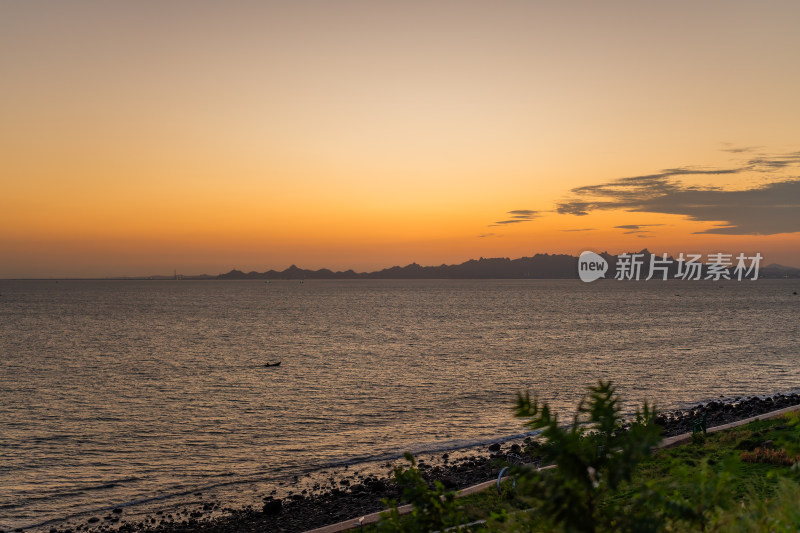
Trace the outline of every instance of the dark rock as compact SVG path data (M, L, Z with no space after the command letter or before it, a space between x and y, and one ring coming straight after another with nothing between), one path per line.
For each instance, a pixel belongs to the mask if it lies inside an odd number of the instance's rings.
M448 476L446 476L440 479L440 480L446 489L454 489L458 487L458 483L457 480L452 477Z
M100 521L100 519L96 517L92 517L87 520L88 523L96 523Z
M495 452L499 451L501 447L499 443L492 443L488 448L489 451L491 452Z
M262 510L265 515L272 516L280 514L282 510L282 500L278 499L267 501L264 505Z
M387 487L386 483L379 479L375 479L367 483L367 487L373 492L382 492L386 491Z

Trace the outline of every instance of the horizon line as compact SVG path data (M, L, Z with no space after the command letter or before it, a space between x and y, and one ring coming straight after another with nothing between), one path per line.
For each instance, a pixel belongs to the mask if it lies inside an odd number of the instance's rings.
M240 272L244 274L263 274L269 272L282 273L292 269L303 270L311 272L318 272L322 270L327 270L334 274L351 272L357 275L368 275L396 268L405 268L415 265L425 268L435 268L457 266L474 261L477 262L489 260L505 260L512 261L520 259L532 258L540 255L555 256L565 256L577 259L579 256L566 253L538 252L530 256L523 256L513 259L507 256L499 257L482 257L468 259L460 263L441 263L437 265L422 265L414 261L405 265L396 264L391 266L369 271L358 271L351 267L343 270L336 270L326 267L321 267L317 269L303 268L294 263L280 271L273 267L260 272L255 270L247 272L234 267L226 272L221 272L215 275L206 273L192 274L182 274L173 269L173 274L126 275L116 276L97 276L79 277L75 276L61 277L18 277L0 278L0 281L100 281L104 280L115 281L170 281L187 279L191 281L219 279L219 277L232 272ZM800 267L775 263L765 264L762 268L779 267L800 270ZM607 251L597 252L601 255L617 256L622 254L611 254ZM646 248L636 252L622 252L625 253L634 253L651 252ZM494 279L492 278L457 278L461 279ZM540 279L565 279L563 278L536 278ZM495 278L499 279L513 279L511 278Z

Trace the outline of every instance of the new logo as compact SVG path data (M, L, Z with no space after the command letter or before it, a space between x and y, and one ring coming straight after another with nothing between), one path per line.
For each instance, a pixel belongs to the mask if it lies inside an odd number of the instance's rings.
M608 262L600 255L590 251L585 251L580 254L578 262L578 271L580 279L585 282L591 282L603 277L608 269Z

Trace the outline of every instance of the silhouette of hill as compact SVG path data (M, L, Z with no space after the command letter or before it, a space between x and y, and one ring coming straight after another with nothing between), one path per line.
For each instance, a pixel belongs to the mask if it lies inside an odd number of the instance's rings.
M302 269L294 265L282 271L271 270L264 272L251 271L247 273L234 269L227 273L218 275L215 279L245 280L250 279L278 280L351 279L576 279L578 275L578 257L564 254L549 254L545 253L516 259L502 258L488 258L472 259L456 265L422 266L416 263L403 266L395 266L372 272L335 271L325 268L317 270ZM800 278L800 269L778 265L761 266L759 274L759 278ZM616 271L617 256L604 252L599 254L610 264L605 278L613 278ZM649 272L650 252L646 249L636 253L645 254L640 279L645 279ZM668 270L670 279L677 273L677 263L673 263ZM703 277L707 270L704 266L702 270Z

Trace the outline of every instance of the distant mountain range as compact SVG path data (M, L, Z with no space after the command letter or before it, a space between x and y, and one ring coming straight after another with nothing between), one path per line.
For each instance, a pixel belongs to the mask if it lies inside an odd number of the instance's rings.
M516 259L502 258L480 258L453 265L424 266L414 263L404 266L396 266L378 271L361 273L350 270L335 272L326 268L315 270L302 269L294 265L282 271L271 270L264 272L243 272L235 269L215 277L206 275L187 277L183 279L216 279L239 280L257 279L270 280L359 279L578 279L578 257L564 254L537 254L531 257L524 257ZM760 267L759 278L800 278L800 269L774 264ZM617 256L604 252L600 254L610 265L605 278L613 278L616 271ZM646 278L649 271L650 252L645 249L638 253L645 253L641 279ZM669 275L673 278L677 270L677 263L673 263L669 269ZM703 277L706 271L704 266Z

